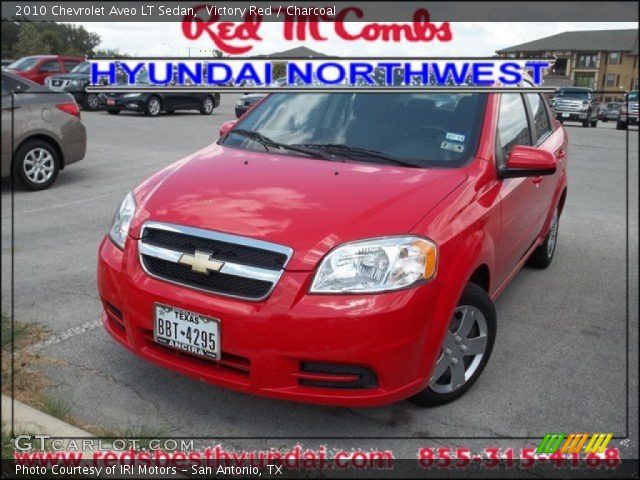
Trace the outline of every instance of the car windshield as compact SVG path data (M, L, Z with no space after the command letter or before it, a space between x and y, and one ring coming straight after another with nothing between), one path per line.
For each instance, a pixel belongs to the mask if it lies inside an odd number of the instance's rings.
M628 96L628 101L631 102L638 102L638 92L636 91L632 92L630 92Z
M10 64L7 68L16 70L21 71L25 71L31 69L35 65L38 60L38 57L24 57Z
M588 95L588 91L584 90L560 90L556 92L556 96L558 97L571 98L576 98L587 99L589 94Z
M90 72L90 67L91 63L89 62L84 62L77 65L77 66L73 68L70 73L80 73L84 74Z
M280 93L271 95L251 111L220 143L228 146L259 151L275 151L279 153L296 155L316 153L316 157L328 160L386 163L417 167L441 166L452 167L461 165L474 153L477 143L486 95L474 93L437 94L423 93L359 93L293 94Z

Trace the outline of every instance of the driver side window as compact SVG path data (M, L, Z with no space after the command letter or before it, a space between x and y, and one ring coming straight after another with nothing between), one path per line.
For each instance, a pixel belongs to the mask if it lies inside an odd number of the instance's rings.
M522 95L513 93L514 94L501 94L498 125L498 133L497 160L499 169L504 167L507 158L512 148L517 145L532 145L531 137L527 115Z
M40 67L40 71L43 72L53 72L60 71L60 66L57 60L49 60L44 62L43 62Z

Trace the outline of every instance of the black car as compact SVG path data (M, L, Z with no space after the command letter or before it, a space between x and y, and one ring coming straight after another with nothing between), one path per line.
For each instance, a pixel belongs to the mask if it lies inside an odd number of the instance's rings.
M598 105L593 89L582 87L562 87L556 91L551 101L551 105L554 109L556 118L562 123L566 121L574 121L582 123L583 127L596 127L598 120Z
M142 112L151 117L158 116L161 112L172 113L178 110L197 110L204 115L210 115L220 103L220 94L208 92L199 93L187 92L155 92L117 93L118 86L113 92L99 94L100 105L110 114L118 114L124 110ZM142 72L137 79L137 85L149 87L148 72Z
M617 123L617 130L626 130L629 125L639 125L639 102L638 91L636 90L628 93L625 97L625 101L621 108L619 117Z
M90 82L90 62L83 62L74 67L69 73L49 76L45 80L45 85L51 90L58 92L64 92L72 94L78 104L87 110L95 110L99 108L99 99L97 93L89 93L85 91Z

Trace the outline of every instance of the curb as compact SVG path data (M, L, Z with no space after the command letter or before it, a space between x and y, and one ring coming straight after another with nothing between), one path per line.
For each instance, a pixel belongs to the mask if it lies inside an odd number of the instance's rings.
M19 434L23 433L31 435L38 434L46 435L54 437L71 437L76 438L93 437L94 435L90 433L49 415L25 404L6 395L2 394L1 405L3 427L10 430L12 426L12 401L13 403L13 420L14 434Z

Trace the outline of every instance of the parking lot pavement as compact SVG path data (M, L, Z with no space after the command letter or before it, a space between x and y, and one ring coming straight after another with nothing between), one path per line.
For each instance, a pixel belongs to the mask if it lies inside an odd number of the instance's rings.
M44 355L63 360L46 369L70 405L74 416L85 423L110 427L142 425L168 428L172 433L187 436L323 437L510 436L542 436L548 431L605 431L624 436L626 428L626 259L625 132L616 130L612 122L590 129L567 125L570 138L570 177L568 201L561 222L556 257L548 271L524 269L498 300L498 335L492 358L481 380L458 402L426 411L406 402L375 409L344 409L304 405L252 397L194 381L143 362L116 344L100 327L95 277L97 246L110 225L115 208L130 189L153 172L213 142L223 121L233 118L234 95L223 95L222 104L210 118L193 112L153 118L127 112L115 117L102 112L82 113L89 139L87 159L63 171L54 187L45 192L16 192L14 224L15 320L44 323L53 333L52 341L41 350ZM637 222L630 224L631 378L631 393L637 386ZM11 192L7 181L2 183L2 266L10 266ZM637 219L638 133L630 130L631 219ZM7 312L10 298L9 268L2 268L3 310Z

